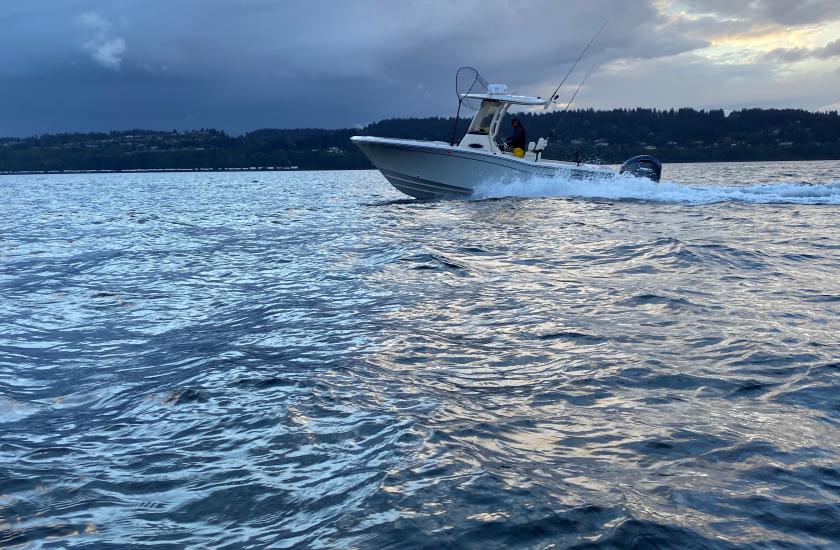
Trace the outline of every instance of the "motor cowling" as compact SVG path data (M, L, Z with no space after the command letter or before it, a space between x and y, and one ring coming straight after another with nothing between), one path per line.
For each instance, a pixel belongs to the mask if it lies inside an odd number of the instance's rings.
M642 177L647 178L655 182L659 182L661 177L662 167L662 163L655 157L648 155L640 155L631 158L624 162L620 168L619 173L622 174L627 173L635 177Z

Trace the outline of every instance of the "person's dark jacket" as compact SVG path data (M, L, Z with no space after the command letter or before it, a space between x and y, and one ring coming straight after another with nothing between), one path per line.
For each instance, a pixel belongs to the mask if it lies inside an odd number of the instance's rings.
M525 130L523 126L520 123L514 130L512 135L506 138L505 141L511 149L516 148L527 149L527 142Z

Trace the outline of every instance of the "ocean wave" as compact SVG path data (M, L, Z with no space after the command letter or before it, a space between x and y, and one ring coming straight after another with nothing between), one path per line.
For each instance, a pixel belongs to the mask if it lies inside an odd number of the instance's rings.
M820 183L770 183L747 185L688 185L670 181L654 182L647 179L621 175L607 180L593 182L561 178L539 177L511 183L489 182L478 186L473 194L473 199L482 199L512 197L571 197L645 201L673 203L706 204L724 202L734 202L776 204L840 204L840 182Z
M600 184L552 180L494 188L497 195L612 197L587 199L455 201L404 201L377 172L265 172L258 187L245 173L81 174L9 179L15 187L0 208L0 547L118 548L147 546L369 548L423 547L730 548L777 547L835 548L840 537L840 400L840 333L836 207L760 206L731 201L696 208L685 201L731 200L736 193L766 201L769 195L826 201L838 188L800 183L840 181L840 163L669 165L668 178L705 187L627 179Z

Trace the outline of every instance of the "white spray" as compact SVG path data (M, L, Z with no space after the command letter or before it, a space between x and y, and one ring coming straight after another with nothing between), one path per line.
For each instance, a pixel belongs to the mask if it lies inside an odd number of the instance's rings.
M699 204L704 204L730 201L751 203L840 204L840 182L821 184L791 183L761 184L742 186L685 185L668 181L655 183L647 179L622 175L602 181L575 180L557 177L536 178L510 183L489 182L478 186L473 193L473 199L512 197L573 197Z

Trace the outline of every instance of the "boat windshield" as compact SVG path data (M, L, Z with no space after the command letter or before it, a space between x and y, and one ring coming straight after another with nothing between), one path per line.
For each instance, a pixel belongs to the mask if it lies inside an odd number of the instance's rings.
M475 134L486 135L490 133L491 126L495 116L503 106L503 102L483 100L481 104L479 111L474 117L468 131L471 134Z

